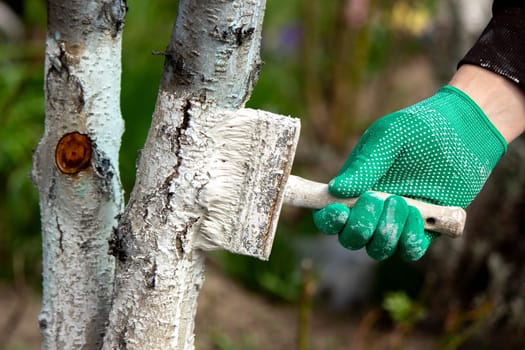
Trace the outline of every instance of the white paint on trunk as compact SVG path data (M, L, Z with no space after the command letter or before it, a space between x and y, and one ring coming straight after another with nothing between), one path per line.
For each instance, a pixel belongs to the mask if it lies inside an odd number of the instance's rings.
M40 319L45 349L194 349L193 332L198 293L204 281L204 253L196 247L196 239L206 209L199 200L200 192L209 179L208 159L212 151L209 130L222 121L215 108L236 110L245 104L257 79L261 63L259 55L265 0L203 1L179 0L179 13L166 57L165 68L151 127L139 164L136 183L128 205L108 245L108 239L122 208L122 194L119 182L117 156L122 128L118 104L120 83L120 33L126 8L124 0L49 0L46 58L46 125L44 135L35 154L33 176L41 197L44 256L44 303ZM73 131L90 136L93 154L89 167L77 173L63 174L55 167L54 152L58 141L63 135ZM116 258L117 273L113 290L113 258L107 255L108 248ZM113 300L108 322L109 299L113 292Z
M260 66L260 39L265 0L204 1L180 0L177 20L167 52L164 72L150 131L139 161L136 184L112 242L117 260L117 270L113 305L103 349L167 349L188 350L194 348L194 321L198 294L204 280L204 252L195 247L202 219L206 212L199 199L202 189L209 180L208 160L213 150L209 130L221 122L221 116L215 112L215 108L235 110L243 106L255 84Z
M105 340L105 350L124 347L128 349L193 349L193 325L198 293L204 281L204 253L192 247L204 209L195 203L200 190L208 180L205 166L208 153L206 131L211 121L206 118L214 115L204 114L196 101L188 110L187 101L174 99L172 95L160 92L152 128L141 156L136 184L116 235L115 242L119 242L117 251L118 269L114 303L110 319L108 334ZM175 147L182 147L174 155Z
M108 254L108 239L123 208L123 199L118 170L118 154L123 126L119 108L121 42L119 33L126 7L121 1L67 1L49 0L45 71L46 117L44 134L35 152L32 176L40 194L43 248L43 303L39 321L44 349L96 349L100 347L112 295L114 274L114 258ZM60 138L71 131L89 136L93 151L88 167L75 174L62 174L55 164L55 149Z

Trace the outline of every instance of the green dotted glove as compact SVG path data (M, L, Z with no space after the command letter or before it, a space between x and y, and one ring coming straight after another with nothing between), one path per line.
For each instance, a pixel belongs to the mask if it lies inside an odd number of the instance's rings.
M405 109L388 115L378 120L365 132L339 173L329 184L329 192L338 197L360 197L351 211L345 205L333 204L314 212L314 221L319 230L327 234L338 234L340 243L348 249L359 249L365 246L369 255L376 260L386 259L398 250L405 259L416 260L423 256L435 235L424 231L422 218L418 210L407 205L401 195L441 205L467 207L482 188L494 166L506 151L507 144L482 111L466 94L451 86L444 86L433 96ZM374 190L396 194L384 201L374 196L367 190Z

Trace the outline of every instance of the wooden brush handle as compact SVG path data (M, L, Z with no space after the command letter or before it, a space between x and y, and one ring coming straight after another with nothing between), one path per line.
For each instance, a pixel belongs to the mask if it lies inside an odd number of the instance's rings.
M344 204L352 208L358 198L340 198L332 196L328 191L328 185L305 179L297 176L290 175L286 184L284 195L284 203L290 205L314 209L320 209L329 204L335 202ZM459 207L448 207L431 204L404 197L403 197L409 205L416 207L420 212L424 220L424 229L446 235L454 238L462 235L466 218L466 214L465 210ZM392 195L391 194L379 192L373 192L384 199Z

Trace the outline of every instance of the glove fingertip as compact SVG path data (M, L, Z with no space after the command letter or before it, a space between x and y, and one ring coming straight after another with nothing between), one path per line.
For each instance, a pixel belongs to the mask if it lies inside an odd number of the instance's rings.
M427 251L432 242L438 235L424 230L424 224L423 219L418 210L413 207L410 207L410 213L400 240L400 253L403 259L407 261L416 261L422 258Z
M339 233L344 227L350 215L350 209L346 206L342 204L338 203L333 203L319 210L315 210L313 213L313 220L316 227L323 233L329 235L334 235Z
M333 195L337 197L345 198L354 197L360 195L362 191L352 182L352 177L344 175L340 175L331 180L328 185L329 192Z

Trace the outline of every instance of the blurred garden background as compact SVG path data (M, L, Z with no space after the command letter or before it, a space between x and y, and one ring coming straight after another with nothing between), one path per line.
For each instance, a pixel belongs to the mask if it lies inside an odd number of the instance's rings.
M339 247L336 239L317 234L307 210L285 208L269 263L220 252L210 254L206 285L200 297L196 334L197 349L489 349L525 349L525 252L523 215L525 207L525 144L518 138L496 170L483 192L470 208L466 236L455 241L441 237L421 261L409 264L395 257L378 264L361 252L351 252ZM459 60L479 34L490 17L490 1L384 0L282 1L268 0L263 35L263 66L259 81L247 106L302 118L303 128L293 173L326 182L335 174L361 134L376 118L430 96L451 77ZM43 73L46 15L45 0L0 1L0 349L39 349L38 320L41 247L37 193L29 177L32 153L44 129ZM135 160L148 132L163 64L162 52L168 43L177 10L177 1L128 0L129 11L124 29L121 107L126 126L121 148L121 178L127 194L134 184Z

